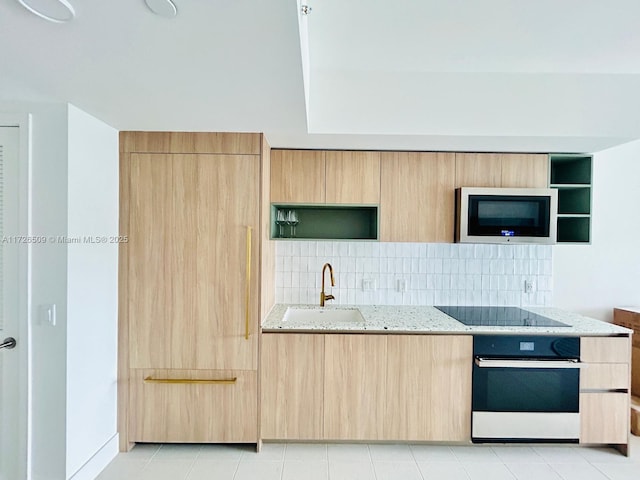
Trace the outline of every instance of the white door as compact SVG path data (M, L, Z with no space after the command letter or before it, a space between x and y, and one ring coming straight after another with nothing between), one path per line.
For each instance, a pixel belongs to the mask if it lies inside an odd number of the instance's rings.
M20 304L24 301L22 283L27 271L21 272L26 244L26 239L20 238L21 224L20 217L26 198L26 192L21 187L22 180L19 171L19 127L4 127L0 122L0 244L1 248L0 263L0 347L0 403L0 480L21 480L27 478L27 381L27 374L25 361L27 343L26 334L26 319ZM14 338L17 344L12 347Z

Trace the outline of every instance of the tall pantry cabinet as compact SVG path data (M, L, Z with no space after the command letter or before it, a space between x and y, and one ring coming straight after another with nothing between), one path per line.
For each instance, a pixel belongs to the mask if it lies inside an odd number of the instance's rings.
M128 242L121 245L120 276L120 396L119 400L121 449L126 450L133 442L210 442L257 443L258 439L258 335L261 316L272 306L271 288L263 289L265 297L261 297L260 283L272 283L273 248L265 233L268 216L268 191L269 148L261 134L138 132L121 132L121 234L128 236Z

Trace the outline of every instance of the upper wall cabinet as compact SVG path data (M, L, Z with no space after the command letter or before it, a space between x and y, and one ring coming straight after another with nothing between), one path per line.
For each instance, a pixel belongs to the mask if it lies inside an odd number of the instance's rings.
M326 203L345 204L378 204L380 199L380 152L352 151L327 151L325 155L326 175L326 186L325 191Z
M380 186L380 152L350 151L279 150L275 149L271 151L271 202L280 204L295 203L316 204L320 203L335 204L379 204Z
M500 154L464 153L456 153L455 157L456 179L455 184L456 188L463 187L501 187L502 181L501 177L502 161Z
M380 200L380 152L350 151L276 150L271 150L271 170L272 238L378 240L378 204ZM280 225L287 222L278 220L276 216L280 212L287 213L294 210L298 216L295 228Z
M325 203L325 155L324 151L300 150L271 150L271 203Z
M548 184L548 156L543 154L506 154L484 153L456 153L456 187L492 187L515 188L546 188Z
M455 153L446 153L387 152L381 155L380 240L390 242L453 242L454 224Z
M523 188L547 188L549 179L548 170L548 156L545 154L502 154L502 166L501 173L502 187Z

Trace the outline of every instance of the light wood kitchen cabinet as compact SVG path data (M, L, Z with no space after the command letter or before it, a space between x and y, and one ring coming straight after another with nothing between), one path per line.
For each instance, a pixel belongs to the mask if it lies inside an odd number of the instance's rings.
M131 401L130 410L136 414L130 416L129 439L134 442L157 442L163 440L184 443L240 443L257 442L257 390L256 371L234 371L136 369L131 372ZM171 383L172 381L183 382L187 380L195 383Z
M120 132L120 234L128 236L129 242L120 245L118 426L121 450L126 451L136 442L258 442L257 376L259 319L273 304L273 294L260 292L259 284L270 285L274 272L274 249L261 227L268 224L270 184L264 182L268 146L261 134L234 134L158 132Z
M624 363L589 363L580 371L580 388L584 390L593 389L607 390L624 389L628 388L629 378L629 365Z
M547 188L549 184L549 175L548 171L549 165L548 155L544 154L502 154L501 187L522 188Z
M378 204L380 200L380 152L354 151L327 151L325 155L326 169L326 204Z
M281 150L273 149L271 153L271 203L325 203L325 152L313 150Z
M498 188L502 186L502 161L501 154L491 153L455 153L456 175L455 188L464 187L493 187Z
M384 152L381 157L380 240L390 242L453 242L454 234L454 197L455 175L455 153Z
M383 424L385 393L387 336L381 335L339 335L325 335L324 423L324 437L328 440L383 440Z
M580 409L581 425L580 442L590 444L627 444L629 433L629 420L630 410L628 393L603 392L580 393Z
M630 367L631 341L630 337L582 337L580 343L582 367L580 377L580 414L581 424L580 443L617 444L626 449L630 427Z
M472 336L421 335L317 334L265 333L262 340L261 383L262 439L366 441L370 440L425 441L470 441L472 346Z
M324 410L324 334L271 334L267 333L262 335L261 359L261 436L265 439L321 440L323 436Z
M581 361L589 363L621 363L628 364L630 356L630 341L629 337L582 337L580 342L581 354Z
M456 153L456 188L463 187L490 187L513 188L547 188L549 183L548 170L548 156L544 154L516 154L494 153Z
M380 193L380 152L354 151L292 150L281 150L273 149L271 153L271 203L344 204L378 204Z
M251 245L251 264L247 265L247 227L259 232L259 198L260 161L258 156L215 155L133 154L130 159L129 294L130 368L207 369L230 369L255 370L257 366L258 274L252 275L248 305L245 299L247 267L255 273L259 263L259 236ZM249 317L249 339L245 338L247 308Z
M384 440L423 441L468 441L471 433L471 381L473 344L471 336L414 335L416 336L396 335L387 337L387 378L385 391Z

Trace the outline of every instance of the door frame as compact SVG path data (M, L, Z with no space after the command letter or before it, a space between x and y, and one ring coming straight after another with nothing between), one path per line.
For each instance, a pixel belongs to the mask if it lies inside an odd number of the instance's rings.
M17 349L20 375L19 380L19 449L23 462L20 467L23 478L31 480L31 447L32 417L31 381L32 377L30 357L31 341L31 243L25 243L19 246L18 267L18 333L21 348ZM32 152L31 143L32 121L30 114L10 113L0 112L0 127L17 127L19 132L18 185L19 196L18 217L18 231L19 235L27 236L32 235L31 202L32 183L31 178Z

